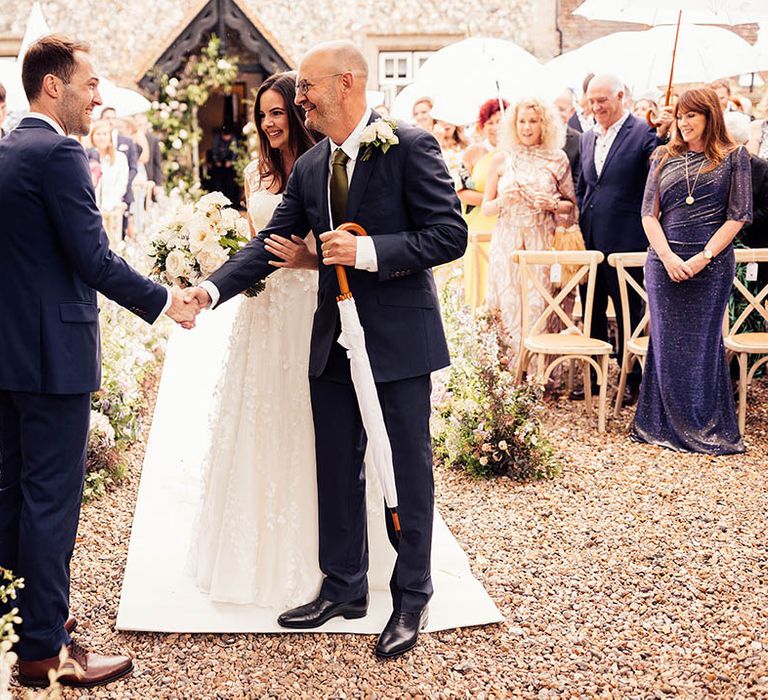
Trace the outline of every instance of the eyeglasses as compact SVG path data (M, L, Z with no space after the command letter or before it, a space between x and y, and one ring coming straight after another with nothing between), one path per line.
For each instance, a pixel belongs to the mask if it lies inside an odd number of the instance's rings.
M312 83L305 79L302 79L296 82L296 92L300 95L305 96L311 88L315 86L315 83ZM318 81L327 78L332 77L336 77L340 76L344 74L344 72L337 72L339 73L330 74L316 77L314 80Z

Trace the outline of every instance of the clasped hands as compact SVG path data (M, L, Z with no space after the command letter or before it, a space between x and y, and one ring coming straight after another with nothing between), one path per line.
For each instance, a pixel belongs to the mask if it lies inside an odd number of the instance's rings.
M683 282L695 276L707 265L708 261L701 252L697 254L685 261L677 255L669 251L661 260L670 278L676 282Z
M203 307L210 303L210 298L205 305L200 305L199 296L190 294L190 290L183 291L178 288L171 289L172 299L171 304L165 313L170 318L186 329L194 328L197 315ZM205 290L201 290L207 296ZM196 290L201 288L192 288Z

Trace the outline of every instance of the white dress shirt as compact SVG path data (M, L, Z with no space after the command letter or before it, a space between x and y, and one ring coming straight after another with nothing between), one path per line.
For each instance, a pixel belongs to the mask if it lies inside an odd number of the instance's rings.
M330 202L330 180L332 173L332 161L335 150L340 147L349 159L346 164L346 169L349 186L351 186L354 171L360 148L360 141L362 133L371 117L372 110L367 108L360 121L347 138L340 146L329 139L330 146L328 160L329 175L328 184L327 203L330 221L333 226ZM357 237L355 268L375 273L378 269L376 252L373 240L369 237ZM218 303L221 294L214 284L206 280L199 285L209 294L211 301L209 308L214 308Z
M59 135L67 136L62 127L57 122L47 115L35 112L30 112L23 118L33 118L38 119L52 126ZM168 287L167 292L167 301L158 318L164 315L171 305L173 300L172 291Z
M604 130L600 124L596 123L592 130L596 135L596 139L594 151L594 163L598 176L600 176L604 165L611 147L617 135L629 116L629 111L625 110L621 118L614 122L611 126Z

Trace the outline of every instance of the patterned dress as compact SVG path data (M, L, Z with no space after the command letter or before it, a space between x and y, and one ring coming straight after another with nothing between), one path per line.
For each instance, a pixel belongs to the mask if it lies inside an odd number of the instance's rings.
M522 329L522 300L518 265L511 263L511 255L518 250L547 250L551 248L556 224L570 225L576 213L575 195L568 158L562 150L550 151L541 146L527 147L519 146L512 150L506 159L498 187L500 202L498 220L491 239L486 308L500 315L503 339L512 368L518 360ZM568 200L574 203L572 213L559 222L553 212L539 209L533 205L532 198L539 193ZM545 302L539 293L532 291L529 300L531 322L544 311ZM549 287L549 268L538 267L544 285Z

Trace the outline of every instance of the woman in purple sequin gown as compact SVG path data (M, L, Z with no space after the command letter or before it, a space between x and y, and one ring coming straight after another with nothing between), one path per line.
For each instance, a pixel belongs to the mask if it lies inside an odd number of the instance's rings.
M650 341L633 429L634 438L672 449L711 454L731 454L745 451L736 418L731 382L722 337L722 322L736 269L731 240L752 217L750 162L746 150L734 146L727 134L716 94L708 88L685 91L677 106L676 126L670 143L654 155L646 187L642 212L644 228L651 244L645 268L650 314Z

